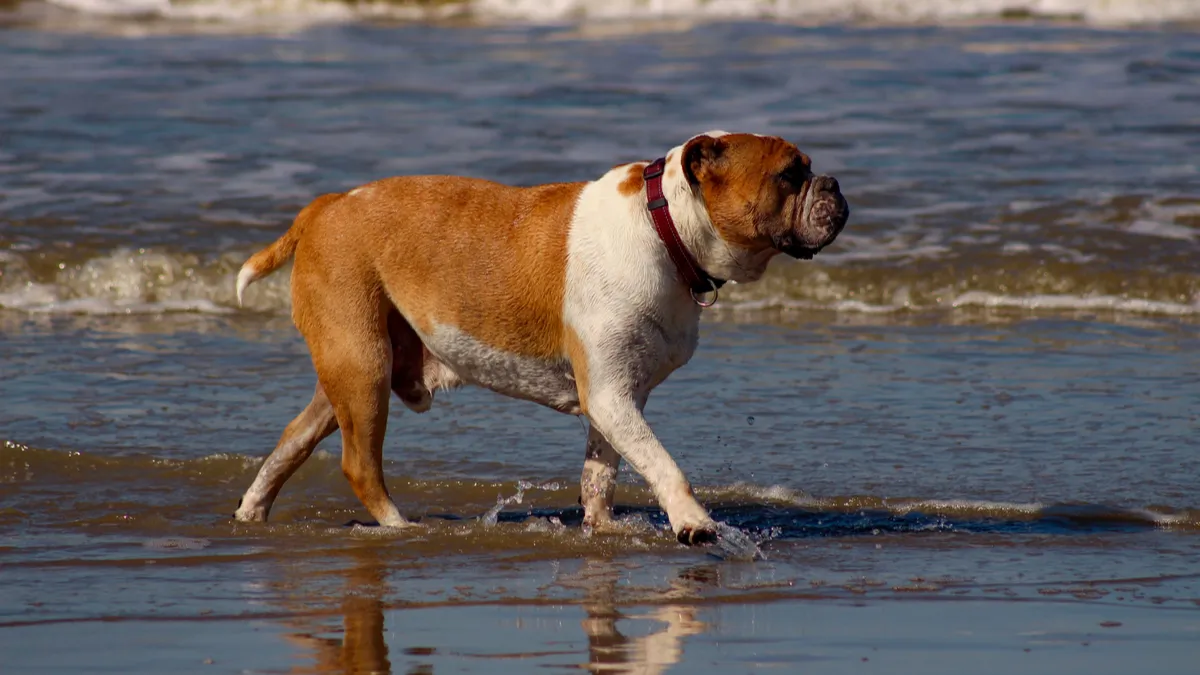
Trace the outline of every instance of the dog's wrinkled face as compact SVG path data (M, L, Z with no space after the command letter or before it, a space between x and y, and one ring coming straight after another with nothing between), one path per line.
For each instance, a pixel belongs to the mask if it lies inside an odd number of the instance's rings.
M711 220L721 237L728 243L754 253L772 249L797 258L809 259L834 240L846 224L849 208L834 177L812 174L810 159L792 144L779 138L744 134L730 134L717 137L699 136L684 145L682 163L687 180L700 189Z

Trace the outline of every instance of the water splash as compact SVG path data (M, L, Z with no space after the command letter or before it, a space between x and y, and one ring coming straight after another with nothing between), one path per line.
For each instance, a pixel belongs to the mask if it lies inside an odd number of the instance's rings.
M517 493L510 497L504 497L503 494L498 494L496 504L484 514L481 519L485 527L495 527L498 523L500 513L506 506L523 503L524 497L527 490L557 491L563 488L562 484L555 482L549 482L538 484L528 481L518 481L517 486Z
M521 504L523 500L527 484L522 481L518 486L516 494L506 498L502 494L498 495L496 504L484 514L481 520L485 527L495 527L498 523L498 518L500 513L503 508L511 504Z
M717 540L711 554L723 560L746 561L765 560L766 556L752 537L742 530L726 524L717 522Z

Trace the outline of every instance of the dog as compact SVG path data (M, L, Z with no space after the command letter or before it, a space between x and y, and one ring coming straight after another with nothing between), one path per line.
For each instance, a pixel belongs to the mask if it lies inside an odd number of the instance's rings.
M240 521L265 521L278 492L324 437L342 429L342 470L363 505L381 526L409 527L385 487L382 454L391 392L414 412L429 411L436 391L471 384L588 419L588 436L580 486L585 528L611 527L617 470L623 457L648 483L679 541L691 545L714 541L717 525L695 497L690 484L642 416L650 392L694 355L701 309L712 304L722 283L757 281L777 253L807 260L834 241L846 223L850 210L834 177L813 174L810 157L779 137L712 131L692 137L656 161L617 165L595 181L514 187L479 179L453 176L388 177L342 193L321 195L301 211L283 237L248 259L236 278L239 305L247 286L294 258L291 276L292 316L310 351L318 381L312 401L287 427L233 514Z

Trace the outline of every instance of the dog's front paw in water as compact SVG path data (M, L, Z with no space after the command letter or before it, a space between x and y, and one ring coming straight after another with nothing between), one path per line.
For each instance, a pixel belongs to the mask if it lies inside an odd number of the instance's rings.
M695 498L690 487L685 484L685 490L680 497L667 505L666 509L669 521L678 541L683 544L693 546L712 543L718 539L718 525L700 503Z
M677 539L680 543L691 546L710 544L717 540L717 532L715 523L711 523L703 526L686 526L680 529L676 534Z
M240 522L266 522L268 518L268 508L264 506L256 504L244 504L244 499L239 499L237 508L231 517Z

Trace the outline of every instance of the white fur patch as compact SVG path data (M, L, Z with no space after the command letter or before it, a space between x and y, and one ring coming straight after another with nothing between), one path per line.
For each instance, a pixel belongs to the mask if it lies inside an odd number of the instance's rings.
M580 402L570 363L565 357L555 360L545 360L518 355L489 346L453 326L438 325L431 336L422 336L426 346L447 367L465 383L474 384L508 396L532 401L569 414L580 414Z
M239 306L243 306L243 297L246 288L258 278L257 270L247 264L240 269L237 279L236 286L236 296Z

